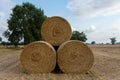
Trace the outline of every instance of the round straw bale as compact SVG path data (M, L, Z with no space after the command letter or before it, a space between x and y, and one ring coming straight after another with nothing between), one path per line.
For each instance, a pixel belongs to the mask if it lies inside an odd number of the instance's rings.
M71 27L69 23L68 24L67 20L64 19L64 18L56 16L49 18L45 21L44 22L42 25L41 32L41 34L44 40L50 43L55 46L58 46L64 42L68 40L70 40L72 33Z
M24 70L30 73L48 73L52 71L55 67L56 63L56 52L52 46L52 45L44 41L36 41L38 42L29 43L31 44L27 45L21 54L20 61L21 61L21 65L22 65Z
M75 40L69 40L71 41L67 41L62 44L59 48L57 52L58 56L58 64L61 70L66 73L84 73L88 71L92 66L94 61L94 57L92 52L89 47L85 44L79 41Z

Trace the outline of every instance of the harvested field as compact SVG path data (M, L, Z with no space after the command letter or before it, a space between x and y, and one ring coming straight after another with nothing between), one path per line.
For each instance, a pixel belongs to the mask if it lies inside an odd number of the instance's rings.
M0 80L120 80L120 45L89 45L91 48L94 54L95 60L93 61L95 61L93 66L88 73L84 74L65 74L61 73L57 74L53 73L45 74L30 74L23 71L20 64L19 60L20 54L21 53L23 49L10 49L0 48Z

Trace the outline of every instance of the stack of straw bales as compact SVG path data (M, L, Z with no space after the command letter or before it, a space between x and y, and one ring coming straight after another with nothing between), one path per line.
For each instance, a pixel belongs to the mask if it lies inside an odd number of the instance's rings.
M34 73L48 73L54 70L56 63L57 63L61 71L65 73L84 73L88 71L92 66L94 61L93 53L92 52L88 46L82 42L77 40L70 40L71 36L72 36L72 32L70 24L63 18L56 16L55 16L46 20L43 24L41 30L41 34L43 38L46 41L39 41L31 43L30 44L26 46L21 55L20 60L23 67L27 72ZM57 47L58 47L58 49L54 49Z

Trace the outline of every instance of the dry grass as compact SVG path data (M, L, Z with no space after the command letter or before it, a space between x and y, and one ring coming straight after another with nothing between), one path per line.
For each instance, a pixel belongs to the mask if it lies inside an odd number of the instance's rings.
M20 53L22 49L21 48L17 48L17 49L12 47L10 48L9 46L9 49L5 47L1 46L0 47L0 56L2 56L10 54L15 54Z
M95 61L94 65L92 69L93 69L97 72L98 72L100 76L108 78L106 79L109 80L120 80L120 45L94 45L90 46L92 49L95 56Z

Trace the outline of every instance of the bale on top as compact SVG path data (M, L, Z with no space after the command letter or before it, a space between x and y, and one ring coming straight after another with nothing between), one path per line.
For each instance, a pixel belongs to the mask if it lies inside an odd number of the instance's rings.
M62 44L58 49L57 53L58 57L58 64L61 70L66 73L86 73L92 66L94 61L94 57L92 52L88 46L82 42L75 40L69 40L71 41L67 41Z
M52 46L52 45L44 41L36 41L38 42L34 42L27 45L21 54L20 60L23 68L24 69L28 72L33 73L48 73L52 71L55 67L56 63L56 52Z
M67 20L64 19L64 18L56 16L52 16L54 17L49 18L45 21L44 22L41 29L41 34L44 40L48 42L54 46L58 46L62 44L64 42L68 40L70 40L72 33L71 27L69 23L68 24Z

